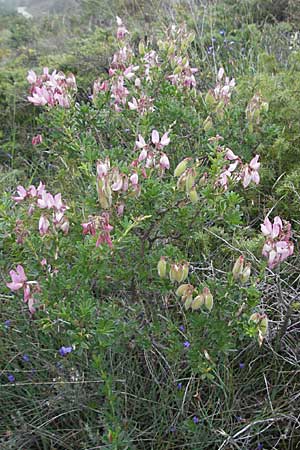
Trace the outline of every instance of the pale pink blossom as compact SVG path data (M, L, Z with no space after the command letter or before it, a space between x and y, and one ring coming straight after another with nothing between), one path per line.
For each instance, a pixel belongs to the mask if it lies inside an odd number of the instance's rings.
M35 72L33 70L29 70L31 71L28 71L27 81L31 84L33 84L37 81L37 77Z
M11 270L9 273L11 277L12 281L12 282L6 284L9 289L13 291L16 291L23 288L24 285L27 280L24 269L22 265L17 265L16 270Z
M284 224L279 216L275 216L273 225L267 216L264 221L264 222L261 226L261 230L264 236L267 238L262 250L262 254L268 259L268 264L269 268L273 268L293 254L294 250L294 244L290 241L291 235L291 224L288 222L284 222Z
M152 132L151 137L152 142L156 147L157 149L161 149L166 146L170 143L170 139L168 135L169 134L168 132L164 133L160 140L158 131L154 129Z
M116 18L118 27L117 30L117 39L119 40L123 40L128 33L129 33L125 26L124 25L121 18L117 16Z
M136 172L130 176L130 182L132 183L133 187L136 187L138 184L138 175Z
M260 177L258 171L260 164L258 161L260 155L256 155L251 161L249 165L245 165L241 175L241 177L243 181L243 186L244 188L248 187L252 180L255 184L259 184L260 180Z
M143 137L139 134L138 136L138 140L136 141L136 145L139 149L143 149L147 145Z
M16 196L12 197L14 201L18 203L26 199L28 195L27 190L21 185L20 184L17 188L17 190L18 196Z
M160 166L163 170L171 168L170 167L170 163L168 158L166 154L164 153L163 153L160 159Z
M42 215L39 220L39 231L41 236L43 236L47 234L49 230L50 224L49 220L44 216Z

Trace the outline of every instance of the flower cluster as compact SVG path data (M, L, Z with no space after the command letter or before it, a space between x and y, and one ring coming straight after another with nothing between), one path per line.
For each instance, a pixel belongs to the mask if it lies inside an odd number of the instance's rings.
M226 190L228 189L229 180L231 179L234 181L241 181L244 188L248 187L251 182L259 185L260 177L258 171L260 164L258 161L259 159L259 155L257 155L251 160L249 164L243 164L240 157L234 154L232 150L226 147L225 160L230 161L228 165L224 167L217 182L221 186ZM223 151L223 147L219 147L219 151ZM236 171L237 167L240 170Z
M132 102L128 101L128 106L130 110L134 110L138 112L142 117L144 115L148 112L153 112L154 110L153 102L153 98L146 96L143 93L139 99L137 99L134 97L132 97L131 101Z
M291 224L285 221L283 223L280 217L276 216L273 223L273 225L267 216L264 221L264 222L261 226L261 230L266 239L262 252L263 256L268 259L268 267L272 269L293 254L294 250L294 245L291 241Z
M35 299L33 295L34 292L40 292L39 284L35 281L27 281L27 277L25 273L24 269L22 265L17 265L16 270L11 270L9 273L11 277L12 282L6 284L9 289L14 292L19 291L17 290L23 289L23 296L24 302L28 304L28 308L31 314L34 314L36 310L34 306L35 302Z
M115 193L119 195L127 193L130 189L134 195L140 195L140 189L138 173L134 172L129 176L121 172L118 167L111 167L109 158L106 158L105 161L98 160L97 165L97 185L98 199L100 204L103 209L109 209L112 205L113 199L112 194ZM120 216L123 214L124 207L124 203L122 202L117 205L117 211Z
M51 218L47 212L41 215L39 221L39 230L41 237L49 233L50 227L50 223L49 219L52 220L53 228L55 230L60 230L65 234L67 234L69 230L69 220L64 216L67 206L62 202L61 193L54 195L46 191L44 184L40 182L39 186L37 188L32 184L27 190L21 184L17 188L18 196L14 196L13 199L17 204L25 200L30 199L30 204L28 214L31 215L36 207L53 212L52 213Z
M199 309L204 306L210 313L213 307L213 295L208 287L204 287L203 290L198 292L193 285L189 284L181 284L176 291L176 295L181 298L184 303L184 306L187 311L190 307L194 311ZM196 294L195 298L192 294Z
M170 143L169 132L165 132L160 138L159 132L157 130L153 130L151 136L151 141L147 143L146 142L140 133L135 143L136 145L136 149L140 152L138 158L132 162L132 166L136 167L139 166L145 169L155 168L159 170L161 174L164 174L165 170L170 168L170 163L168 157L162 150Z
M39 135L33 136L32 141L32 145L35 145L33 146L41 144L43 141L42 135L41 134L37 134Z
M170 263L169 266L169 277L172 282L176 282L180 283L184 281L188 276L189 270L189 263L185 261L178 263ZM161 278L165 278L167 274L168 264L166 257L162 256L159 261L157 266L158 274Z
M248 280L249 280L251 272L251 263L246 263L244 266L244 257L240 256L236 261L234 265L232 271L233 277L237 282L238 280L245 284Z
M174 58L174 62L176 66L172 75L167 76L167 79L170 80L173 85L187 88L191 88L196 87L196 80L194 74L198 72L198 69L190 67L190 63L187 57L183 58L179 56Z
M230 79L227 75L224 79L225 72L223 68L220 68L217 75L217 83L214 89L210 91L217 102L221 102L225 105L227 105L230 101L233 89L234 89L236 83L234 78Z
M48 105L52 107L58 104L62 107L67 108L70 106L71 93L76 91L76 81L74 75L70 73L67 77L63 72L58 72L55 70L50 74L48 69L46 66L43 70L43 74L38 77L33 70L29 70L27 79L31 86L30 89L30 96L28 96L28 100L36 106L43 106Z
M195 75L199 69L191 67L187 52L185 52L194 39L194 35L186 31L185 27L182 26L178 27L173 25L169 31L168 37L166 41L159 41L159 46L166 54L167 59L172 69L172 74L167 76L166 79L179 88L192 88L196 87L196 82Z
M98 233L98 237L96 243L96 247L99 247L102 243L107 243L110 248L112 248L112 242L111 238L110 233L113 229L113 226L109 224L109 214L105 211L102 215L93 217L91 216L89 217L89 221L85 223L82 223L83 231L83 235L90 235L94 236Z
M204 185L207 180L207 175L206 171L199 176L196 170L196 166L191 166L192 158L184 158L177 166L174 172L174 176L178 178L177 185L177 189L181 191L185 191L187 196L192 203L196 203L199 199L197 191L197 186Z

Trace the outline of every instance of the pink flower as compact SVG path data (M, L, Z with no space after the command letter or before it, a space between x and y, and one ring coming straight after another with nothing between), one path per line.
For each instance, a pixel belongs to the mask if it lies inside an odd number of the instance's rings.
M171 168L170 167L170 163L168 158L166 154L164 153L163 153L160 159L160 166L163 170Z
M41 236L43 236L47 234L49 230L50 224L49 220L44 216L42 215L39 220L39 231Z
M225 158L229 160L238 160L239 158L238 156L234 154L234 153L231 149L227 148L226 151L226 153Z
M9 273L11 277L12 281L12 282L6 284L9 289L13 291L16 291L22 288L27 280L24 270L22 266L23 265L17 265L16 270L11 270Z
M166 146L170 143L170 139L168 135L168 132L164 133L160 140L159 134L157 130L153 130L152 133L151 138L152 142L156 147L157 149L161 149Z
M97 163L97 173L99 178L101 178L105 177L108 173L110 166L109 160L107 159L106 158L105 162L99 161Z
M37 79L36 73L32 70L31 70L29 71L28 72L27 81L31 84L32 84L36 83Z
M83 228L83 233L84 235L88 235L89 234L94 235L96 234L96 230L95 223L92 221L88 221L90 222L83 223L81 224Z
M284 226L280 217L276 216L273 223L266 217L263 224L261 226L261 230L263 234L267 239L263 247L262 251L262 255L268 259L268 264L269 268L273 268L293 254L294 250L294 244L290 241L291 235L291 226L289 222L284 222Z
M120 40L124 39L125 35L129 33L125 26L124 25L120 17L117 16L116 18L118 27L117 32L117 39Z
M113 247L111 238L110 233L113 229L113 228L109 223L109 214L104 212L100 218L100 228L101 226L102 230L100 233L96 242L96 247L99 247L102 243L107 243L111 249Z
M243 180L243 187L246 188L251 182L251 181L255 183L255 184L259 184L260 180L260 177L258 171L260 164L258 161L260 155L256 155L251 161L249 165L245 165L245 166L242 172L241 176Z
M136 172L130 176L130 182L132 183L133 187L139 186L138 185L138 175Z
M28 195L28 194L25 188L21 185L20 184L17 188L17 190L18 196L12 197L14 201L18 203L24 200L25 200Z
M282 230L283 226L282 222L279 216L274 217L274 225L272 225L272 224L268 217L265 218L264 222L261 226L261 230L264 235L265 236L269 236L273 239L278 237Z
M43 209L45 208L50 209L54 206L54 199L51 193L47 193L46 191L43 191L41 197L37 201L38 208L39 207Z
M138 136L138 140L135 142L137 147L140 149L144 149L142 148L146 147L146 143L143 137L139 134Z
M35 136L32 139L32 145L37 145L43 142L43 140L42 135L39 134Z

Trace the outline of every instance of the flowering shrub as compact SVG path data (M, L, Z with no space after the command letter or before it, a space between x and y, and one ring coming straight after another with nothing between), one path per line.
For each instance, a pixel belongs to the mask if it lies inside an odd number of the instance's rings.
M272 312L264 300L265 275L294 253L290 223L275 216L273 225L267 217L260 228L265 238L264 243L256 219L266 216L259 193L265 164L258 147L247 140L248 154L242 140L230 138L231 125L239 110L252 131L260 125L268 109L262 96L248 97L246 109L236 101L239 80L226 75L222 66L217 72L215 85L208 87L202 84L201 73L194 65L191 48L195 36L183 27L172 26L153 49L150 41L131 44L130 34L122 20L117 16L116 50L111 60L107 77L98 77L93 84L93 95L80 102L75 100L76 83L75 76L45 69L41 76L29 71L30 96L27 101L43 108L38 120L40 134L33 134L32 143L40 161L29 187L18 185L15 194L6 199L8 213L5 218L4 249L12 255L5 273L5 303L25 320L39 336L45 348L52 344L55 363L55 379L66 385L87 382L81 365L85 363L96 381L103 383L97 394L103 404L101 443L116 444L115 448L134 448L123 416L124 404L132 398L143 398L135 382L123 389L129 372L119 361L135 361L134 377L144 380L147 369L158 389L170 389L174 405L184 404L190 385L196 378L207 390L219 383L218 367L226 367L233 355L272 341L274 331L268 317ZM200 395L197 390L188 401L188 416L183 427L200 427ZM9 294L21 291L30 313L24 314ZM175 407L168 411L166 420L172 433L177 432ZM18 383L23 375L8 372L8 383ZM91 413L98 408L92 395L86 407ZM11 331L11 323L4 321L4 333ZM126 393L126 400L117 397L116 392ZM237 361L232 362L242 370L245 364ZM149 363L149 355L155 355L154 363ZM179 397L184 383L184 396ZM154 372L161 370L158 380Z

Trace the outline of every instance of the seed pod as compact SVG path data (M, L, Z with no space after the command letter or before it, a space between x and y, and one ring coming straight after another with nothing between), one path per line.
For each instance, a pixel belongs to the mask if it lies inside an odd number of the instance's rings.
M207 117L203 123L203 127L205 132L209 131L212 127L213 129L213 124L211 116L207 116Z
M198 193L197 192L195 188L192 188L188 194L189 198L192 203L197 203L199 199Z
M249 263L247 263L243 271L240 276L241 281L242 283L246 283L249 280L251 272L251 264Z
M236 261L232 270L233 276L235 280L238 280L242 273L244 268L244 257L242 256L240 256Z
M174 174L175 177L178 177L183 174L183 173L186 169L189 161L190 161L191 158L185 158L179 163L175 169Z
M139 52L140 55L143 56L144 56L145 52L145 47L143 42L141 41L140 40L138 48Z
M167 265L166 260L164 256L162 256L159 261L157 266L158 274L160 278L165 278L166 276L166 271Z
M178 264L172 264L170 270L169 275L170 279L172 282L176 281L180 283L182 281L183 275L183 270L182 265Z
M250 316L249 321L249 322L253 322L257 324L258 324L261 319L261 314L259 313L254 313Z
M205 287L203 290L204 302L205 307L207 308L209 312L212 310L213 306L213 297L209 289L210 288Z
M214 97L210 91L206 94L205 99L205 103L210 107L214 106L216 102Z
M201 308L204 304L205 299L204 298L203 294L199 294L199 295L195 297L193 301L191 306L192 308L192 310L197 310Z
M188 277L189 269L189 264L188 262L184 262L182 265L182 277L181 281L183 281Z
M190 284L181 284L176 291L176 295L180 297L183 297L187 295L188 293L192 293L194 289L194 287Z
M173 72L175 74L173 75L180 74L182 70L182 67L181 66L177 66L174 70Z
M188 194L194 185L196 176L195 169L193 168L191 168L187 170L186 179L186 194L187 192Z
M186 172L184 172L184 174L183 172L179 178L178 177L177 185L177 189L181 191L183 191L185 187L186 181Z
M168 54L168 57L172 56L174 54L175 48L173 44L171 44L168 49L167 56Z
M259 326L259 331L261 332L262 336L266 336L266 335L268 331L268 319L266 315L263 315L260 321Z
M193 297L191 295L189 296L185 296L183 299L185 303L184 304L185 309L188 310L191 306L193 301Z

